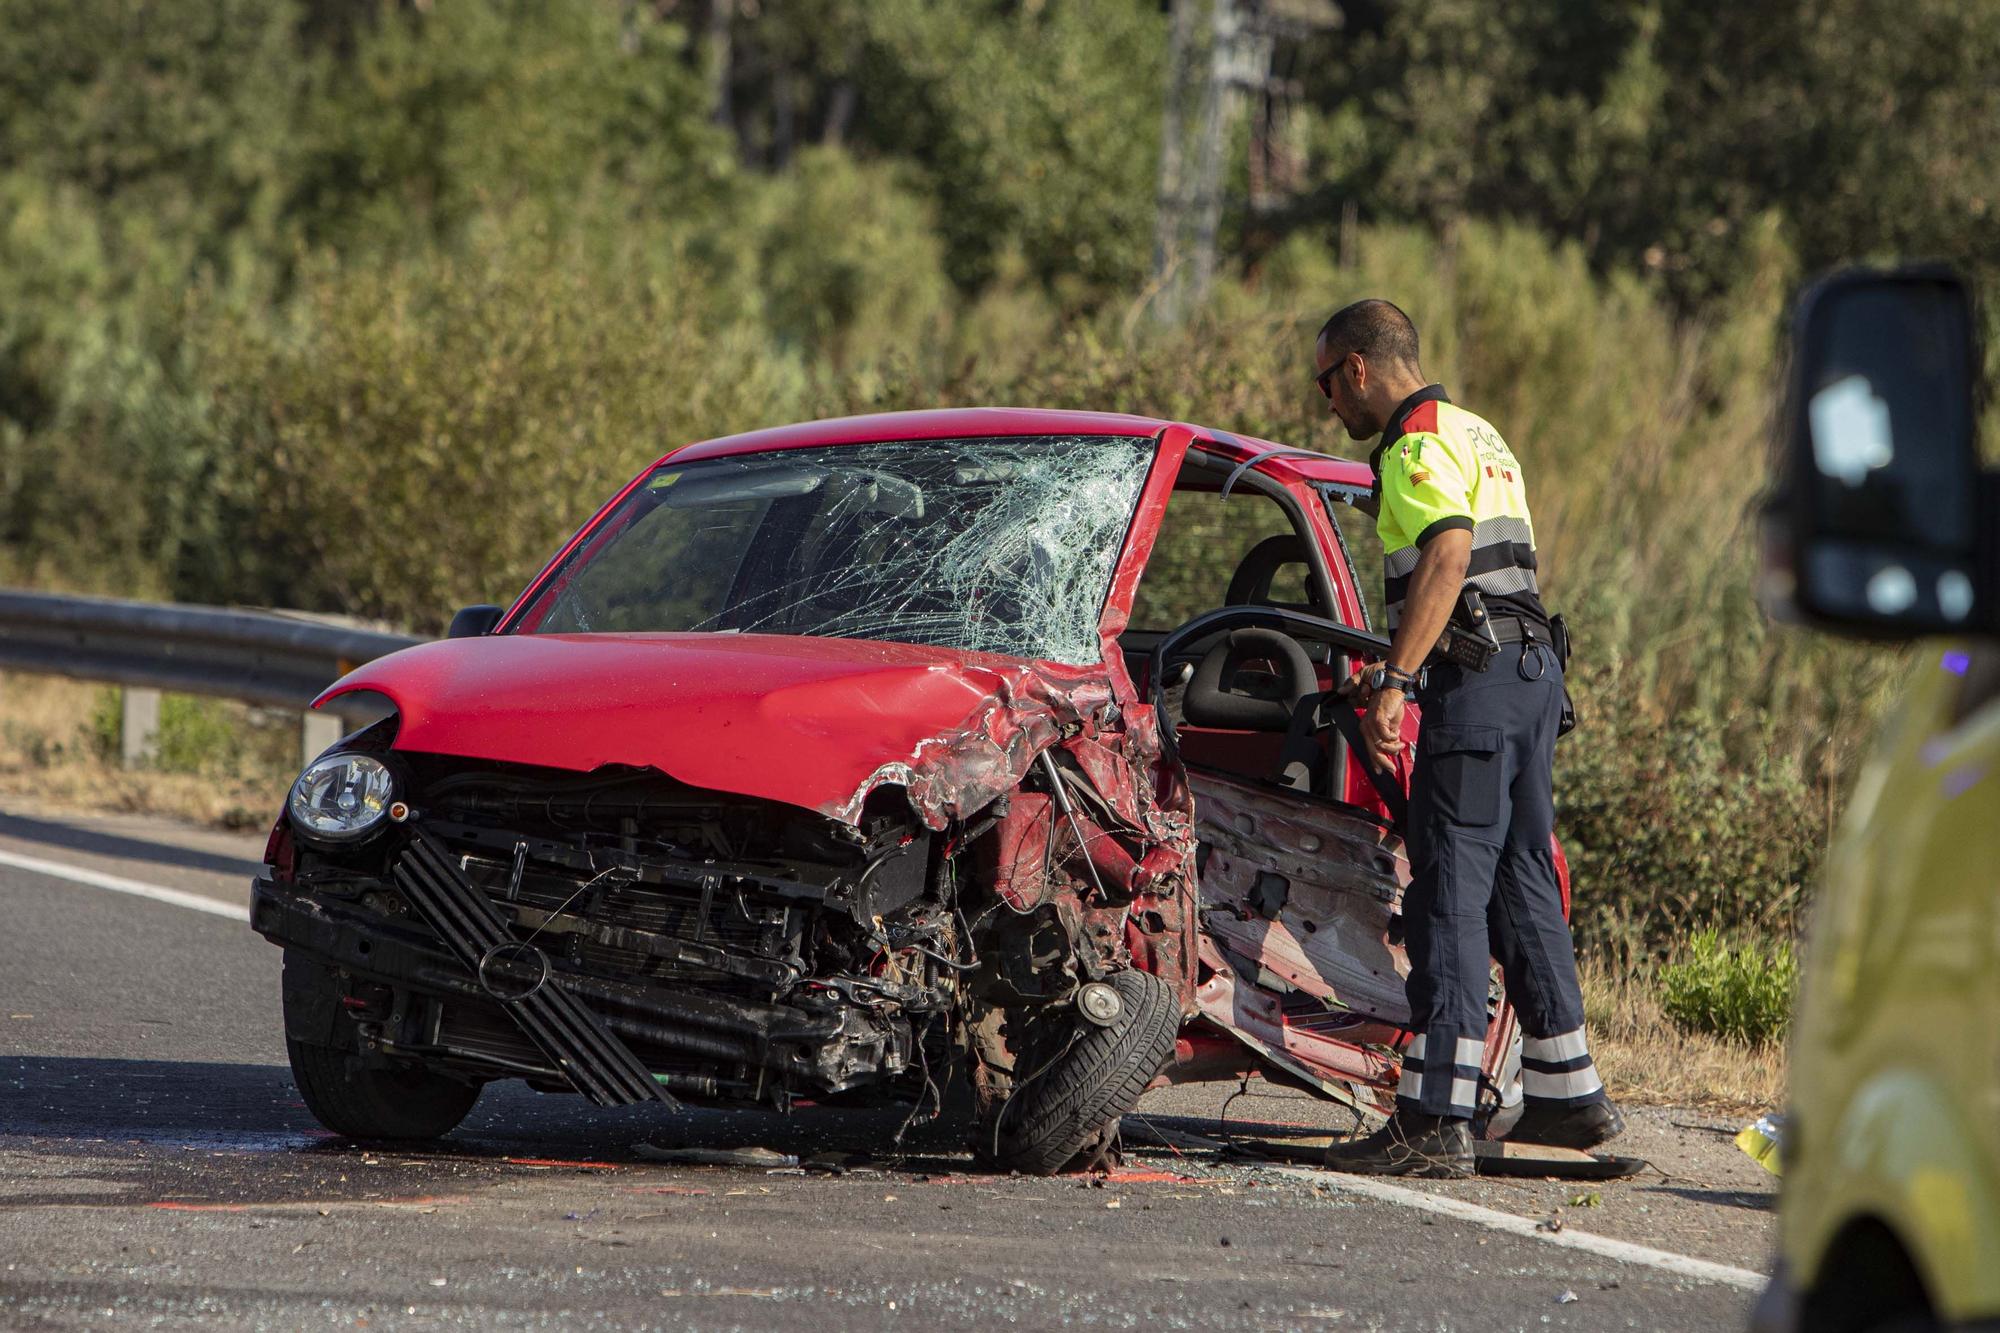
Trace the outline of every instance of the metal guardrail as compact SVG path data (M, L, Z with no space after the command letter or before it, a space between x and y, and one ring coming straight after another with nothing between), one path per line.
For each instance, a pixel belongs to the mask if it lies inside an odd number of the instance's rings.
M148 731L147 692L162 691L227 697L258 705L304 711L322 690L360 664L427 640L419 637L357 628L282 613L7 590L0 590L0 668L114 683L127 688L125 749L128 762L143 755L141 742ZM338 736L338 718L307 714L302 743L312 754ZM157 727L157 694L150 695L151 725Z

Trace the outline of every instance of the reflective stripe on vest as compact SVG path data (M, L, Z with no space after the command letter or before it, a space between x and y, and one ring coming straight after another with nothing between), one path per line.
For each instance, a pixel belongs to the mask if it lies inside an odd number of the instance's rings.
M1475 521L1465 584L1486 593L1497 595L1530 592L1539 597L1536 554L1528 522L1510 515ZM1420 551L1413 545L1384 556L1385 594L1391 625L1398 623L1410 579L1418 563Z
M1534 537L1520 465L1498 432L1481 418L1440 398L1419 403L1402 419L1400 436L1376 453L1382 494L1377 529L1383 543L1386 617L1392 631L1399 623L1410 580L1420 558L1420 542L1447 528L1468 528L1473 538L1465 584L1491 595L1539 596Z

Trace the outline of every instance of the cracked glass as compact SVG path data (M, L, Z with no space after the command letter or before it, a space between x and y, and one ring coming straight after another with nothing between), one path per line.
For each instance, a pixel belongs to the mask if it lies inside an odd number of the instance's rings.
M1084 665L1102 660L1096 630L1115 564L1155 450L1150 437L1064 435L889 442L777 451L659 467L576 549L523 613L517 628L536 633L647 632L739 632L888 640Z

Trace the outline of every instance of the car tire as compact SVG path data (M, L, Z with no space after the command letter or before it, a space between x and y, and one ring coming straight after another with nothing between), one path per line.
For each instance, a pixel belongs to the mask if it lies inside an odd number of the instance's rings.
M375 1069L357 1067L345 1051L288 1038L287 1048L295 1083L308 1110L325 1128L345 1137L372 1140L428 1140L442 1137L459 1125L474 1106L481 1087L415 1068Z
M1131 1110L1173 1052L1181 1017L1177 996L1167 983L1150 974L1128 968L1107 978L1123 1002L1120 1014L1109 1026L1099 1026L1075 1016L1044 1032L1027 1067L1034 1071L999 1110L997 1132L991 1123L982 1130L981 1156L999 1169L1043 1176L1088 1166L1109 1147L1121 1116Z

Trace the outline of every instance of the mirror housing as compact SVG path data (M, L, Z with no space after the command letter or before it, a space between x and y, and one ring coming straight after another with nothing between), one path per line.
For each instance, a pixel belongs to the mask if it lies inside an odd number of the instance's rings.
M1778 430L1775 486L1763 509L1760 600L1772 615L1855 636L1888 640L1934 634L1992 634L2000 630L2000 579L1996 579L1995 499L2000 490L1979 468L1974 387L1980 365L1972 292L1955 272L1935 265L1889 270L1851 269L1833 273L1804 291L1794 313L1789 381Z
M490 604L478 604L463 608L455 614L450 624L447 637L453 639L484 636L492 633L504 615L504 607Z

